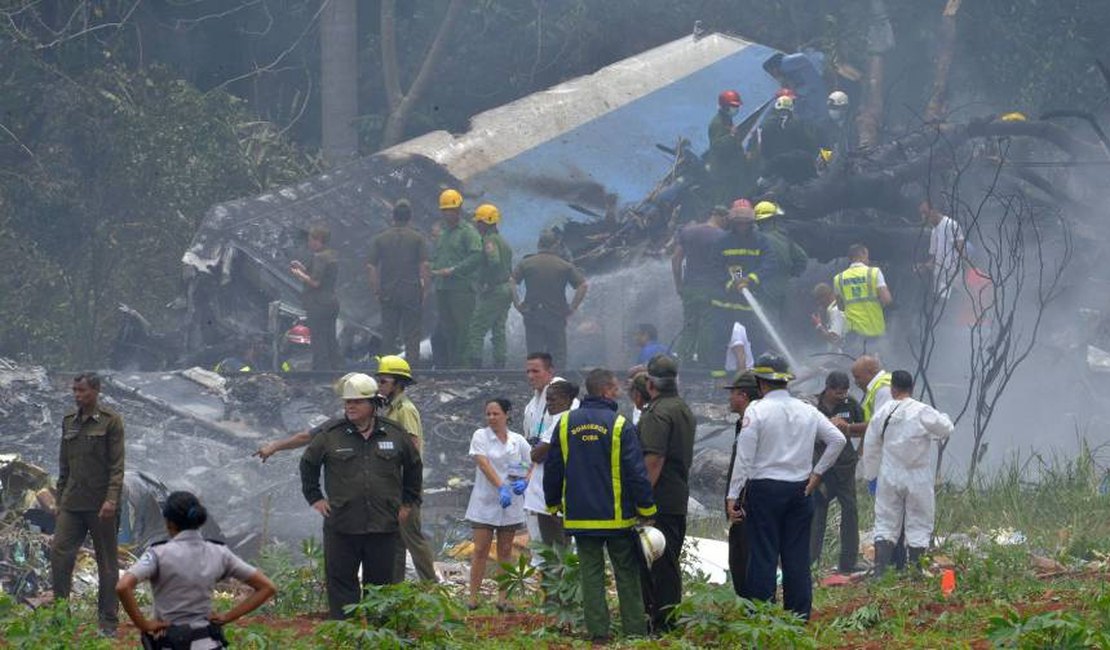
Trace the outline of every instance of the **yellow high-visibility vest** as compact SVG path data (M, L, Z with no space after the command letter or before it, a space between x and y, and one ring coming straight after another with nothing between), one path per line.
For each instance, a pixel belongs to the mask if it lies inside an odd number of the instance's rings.
M855 332L864 336L873 337L882 336L885 332L885 321L883 308L878 296L878 277L879 271L878 267L852 266L834 277L834 288L843 305L849 331Z
M874 410L874 406L877 394L880 389L891 385L891 373L883 371L877 377L866 391L865 399L862 404L862 408L865 422L870 422Z

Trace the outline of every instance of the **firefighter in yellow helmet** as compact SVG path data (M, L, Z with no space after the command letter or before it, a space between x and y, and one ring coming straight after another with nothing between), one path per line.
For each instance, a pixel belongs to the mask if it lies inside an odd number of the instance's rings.
M771 313L772 320L778 323L784 323L786 300L789 290L790 278L799 276L804 272L808 262L808 256L805 250L790 238L786 232L779 227L780 218L785 214L778 204L767 200L758 202L754 207L755 217L759 231L765 235L774 250L776 258L780 266L779 273L773 274L764 284L765 305Z
M497 207L486 202L475 210L474 223L482 238L483 257L477 276L477 299L473 317L470 324L468 340L468 359L471 367L481 368L485 336L489 331L491 341L493 367L504 368L506 363L506 324L508 311L512 303L510 276L512 269L512 250L498 231L501 216Z
M442 231L437 241L432 259L430 274L434 281L437 310L437 324L433 344L434 363L438 368L465 366L467 338L476 300L476 276L483 259L481 238L473 226L462 218L463 197L457 190L447 189L440 194L439 204L443 219Z

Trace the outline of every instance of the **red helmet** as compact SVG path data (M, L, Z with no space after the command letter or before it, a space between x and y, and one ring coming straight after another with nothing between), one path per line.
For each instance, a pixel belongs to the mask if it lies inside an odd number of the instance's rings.
M738 198L732 203L731 208L734 209L746 208L750 209L753 207L751 202L745 198Z
M290 343L302 345L311 345L311 333L309 328L303 323L297 323L288 330L286 334L286 340Z
M721 92L718 99L719 106L722 108L731 107L739 107L742 103L741 98L738 92L734 90L726 90Z
M789 97L792 99L797 99L797 94L793 89L786 87L780 87L775 93L775 98L784 97Z

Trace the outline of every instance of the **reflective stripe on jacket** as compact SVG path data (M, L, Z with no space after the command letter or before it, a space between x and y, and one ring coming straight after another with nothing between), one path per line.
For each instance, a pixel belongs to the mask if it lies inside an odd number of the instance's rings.
M837 295L843 303L849 330L865 336L882 336L885 332L885 320L882 306L878 296L878 267L852 266L834 277L834 287Z
M635 426L617 413L615 402L589 396L577 410L568 412L560 419L558 433L552 439L544 470L544 493L549 512L563 511L565 528L571 532L586 533L625 529L634 525L639 517L653 516L656 510Z
M862 404L863 413L865 422L870 422L872 416L874 412L874 406L877 394L880 389L891 385L891 373L883 371L878 376L877 380L872 383L866 392L865 398Z

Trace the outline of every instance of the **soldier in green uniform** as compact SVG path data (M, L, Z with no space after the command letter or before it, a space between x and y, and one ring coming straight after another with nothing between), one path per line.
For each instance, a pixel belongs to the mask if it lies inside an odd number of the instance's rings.
M644 597L646 608L657 632L669 630L674 625L670 617L673 607L680 603L682 596L682 578L680 558L686 532L687 505L689 497L689 472L693 457L696 421L690 409L677 392L678 363L671 357L661 354L652 358L647 365L648 389L651 400L645 407L639 421L639 436L649 480L653 487L654 499L658 509L654 526L664 534L666 543L663 555L652 564L644 581Z
M441 192L439 203L443 218L443 228L435 246L430 275L435 279L438 319L434 341L444 348L441 352L434 350L437 367L460 367L465 364L467 341L476 301L475 275L482 261L482 240L474 227L461 219L463 202L461 194L452 188Z
M124 478L125 448L123 420L117 413L99 405L100 379L95 373L83 373L74 379L72 388L77 409L63 416L57 487L57 519L50 552L52 587L56 599L68 599L76 557L87 534L91 535L98 571L98 623L102 635L115 638L118 622L118 601L115 588L119 576L117 538L119 520L118 506Z
M545 352L550 354L556 367L563 367L566 361L566 323L568 318L575 313L585 297L588 287L584 276L573 264L557 254L559 243L558 237L552 231L546 230L539 236L537 253L526 256L514 269L511 277L513 285L512 298L514 305L523 317L528 353ZM515 285L525 284L526 295L523 301L518 298ZM568 285L575 289L574 297L568 307L565 291Z
M512 269L512 250L498 231L500 213L496 206L487 203L477 207L474 218L475 225L482 237L483 260L478 272L478 295L468 337L468 357L471 367L478 368L482 366L483 346L486 333L490 333L492 349L493 367L504 368L506 363L506 322L509 309L512 303L512 291L510 283L510 276Z
M359 569L361 565L362 585L380 585L396 583L394 563L400 525L407 520L412 508L421 503L422 465L420 454L410 436L400 425L376 414L380 400L376 381L366 374L352 373L344 378L340 391L344 404L344 417L329 421L311 441L299 464L303 495L313 508L323 516L325 575L330 618L345 618L344 606L360 601ZM321 468L324 475L325 495L320 482Z
M745 195L754 183L754 167L748 159L742 143L743 133L739 132L734 124L734 118L742 103L739 93L734 90L726 90L720 93L718 100L719 107L708 127L709 148L705 157L713 189L713 200L717 203L728 205L736 198Z
M398 335L403 340L407 360L415 366L420 363L420 343L422 335L422 316L424 293L428 278L428 259L427 242L421 233L409 226L412 214L411 203L401 198L393 207L393 226L378 235L371 241L367 264L371 289L379 301L381 313L382 352L389 354L401 352L397 344Z
M302 282L302 306L307 314L306 319L311 335L312 369L317 371L337 369L342 364L336 334L336 323L339 311L338 299L335 293L338 273L338 256L328 245L331 231L321 226L315 226L309 231L308 246L313 255L307 268L300 260L291 261L290 273Z

